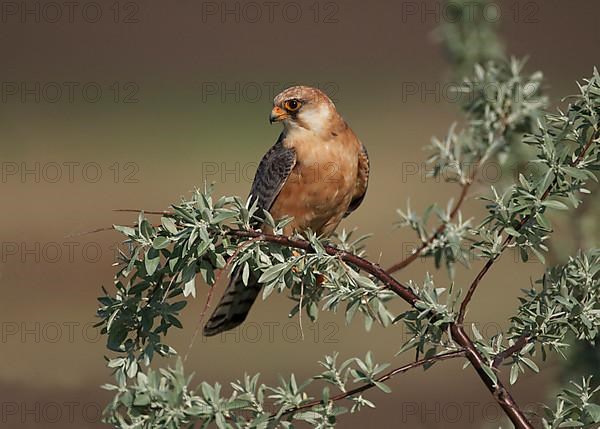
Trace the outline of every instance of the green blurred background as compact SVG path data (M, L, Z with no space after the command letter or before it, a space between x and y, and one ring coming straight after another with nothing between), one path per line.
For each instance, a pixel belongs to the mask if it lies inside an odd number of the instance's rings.
M439 46L433 42L432 32L446 17L442 3L432 1L410 2L353 1L317 2L203 2L179 0L170 2L74 2L72 17L63 3L33 2L0 2L0 82L1 229L0 300L0 426L15 428L102 428L97 415L111 396L98 387L111 379L103 358L106 348L92 325L101 284L111 288L115 244L120 238L115 232L77 235L98 228L135 222L135 215L113 212L119 208L165 209L206 180L217 182L217 194L246 195L258 161L281 130L267 123L273 94L296 82L321 87L334 98L339 110L368 147L372 168L370 188L363 205L341 227L374 234L367 254L385 266L405 257L416 241L408 231L394 231L395 211L410 199L413 208L422 209L434 201L443 205L458 192L456 186L423 180L424 147L433 135L444 136L451 122L461 119L458 106L444 95L450 69ZM260 372L268 383L293 371L300 379L318 371L317 359L336 349L343 359L373 350L376 360L400 364L410 357L393 358L406 335L401 328L364 330L360 320L346 327L342 315L323 314L317 325L305 326L305 340L299 339L298 320L286 318L292 303L283 295L258 303L245 328L221 337L196 340L185 367L197 380L228 382L249 373ZM503 18L499 28L511 55L530 56L529 70L544 70L552 105L559 105L561 97L576 92L575 81L590 74L598 59L600 3L581 0L496 1ZM500 411L473 371L462 371L459 360L438 364L425 374L418 370L392 380L393 394L371 393L376 409L342 417L340 427L475 428L501 425ZM493 269L472 304L468 319L489 337L505 326L517 303L516 294L543 270L541 263L520 263L509 253ZM513 390L517 400L533 409L553 393L560 365L551 359L542 375L523 377ZM171 343L184 355L205 303L206 289L184 311L184 329L170 334ZM400 279L421 281L431 266L420 260L398 275ZM471 197L463 211L466 216L481 216L481 204ZM456 281L463 286L474 274L459 268ZM445 271L434 274L440 285L448 285ZM58 9L64 15L54 23ZM485 182L474 190L484 192Z

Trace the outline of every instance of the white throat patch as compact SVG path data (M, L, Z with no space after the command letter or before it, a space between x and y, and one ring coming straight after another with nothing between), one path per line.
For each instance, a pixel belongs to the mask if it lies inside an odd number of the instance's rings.
M315 108L300 112L298 116L300 120L308 126L309 130L317 134L321 134L329 128L331 120L331 110L327 104L324 103Z

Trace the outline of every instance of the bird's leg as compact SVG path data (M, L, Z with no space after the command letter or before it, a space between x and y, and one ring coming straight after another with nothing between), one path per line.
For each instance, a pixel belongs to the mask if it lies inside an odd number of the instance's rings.
M317 286L321 286L325 281L326 279L325 275L321 274L317 274L316 276L316 280Z
M301 256L301 252L300 252L297 250L292 250L292 255L294 258L298 258ZM298 273L300 271L297 265L296 264L293 268L292 266L292 270L294 273Z
M326 278L325 275L321 274L316 274L316 282L317 286L321 286L325 282ZM301 256L302 254L300 251L296 250L292 250L292 253L293 257L297 258ZM301 270L299 268L296 264L292 269L293 273L297 273Z

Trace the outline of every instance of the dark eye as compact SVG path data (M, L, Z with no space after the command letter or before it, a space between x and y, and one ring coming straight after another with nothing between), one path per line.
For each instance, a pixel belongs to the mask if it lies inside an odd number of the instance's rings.
M301 106L301 104L298 100L294 99L292 99L285 102L285 109L291 112L297 111Z

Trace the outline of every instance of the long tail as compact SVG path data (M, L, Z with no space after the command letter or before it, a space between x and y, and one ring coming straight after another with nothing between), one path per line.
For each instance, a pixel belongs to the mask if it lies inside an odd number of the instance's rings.
M218 305L215 309L212 315L204 327L203 332L204 336L212 336L225 331L233 329L242 323L246 318L259 293L261 288L254 276L251 274L248 280L248 285L244 285L238 269L232 273L230 281Z

